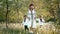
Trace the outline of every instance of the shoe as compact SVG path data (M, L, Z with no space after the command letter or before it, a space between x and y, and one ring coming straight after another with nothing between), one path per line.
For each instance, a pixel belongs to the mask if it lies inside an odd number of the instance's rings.
M28 32L31 34L33 34L33 31Z

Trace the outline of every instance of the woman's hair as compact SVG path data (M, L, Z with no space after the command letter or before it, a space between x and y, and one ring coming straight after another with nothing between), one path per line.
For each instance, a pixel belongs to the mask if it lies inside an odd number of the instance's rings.
M33 7L34 5L34 4L30 4L29 7L30 10L32 5ZM34 6L34 8L35 8L35 7ZM32 9L33 9L33 8L32 7Z
M34 6L34 4L30 4L29 7Z

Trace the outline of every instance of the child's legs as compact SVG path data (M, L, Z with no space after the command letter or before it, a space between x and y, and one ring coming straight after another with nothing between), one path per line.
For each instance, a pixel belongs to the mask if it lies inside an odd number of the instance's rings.
M27 25L23 26L25 27L25 31L30 29L28 27Z

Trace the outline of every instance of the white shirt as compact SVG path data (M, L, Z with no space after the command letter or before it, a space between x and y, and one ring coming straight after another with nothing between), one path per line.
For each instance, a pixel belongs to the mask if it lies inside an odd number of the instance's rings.
M42 22L39 17L37 20L40 25L44 25L42 24L45 23L44 19L42 17Z
M25 21L25 23L23 19L23 23L24 27L26 24L28 27L29 21L28 17L27 19L26 17Z

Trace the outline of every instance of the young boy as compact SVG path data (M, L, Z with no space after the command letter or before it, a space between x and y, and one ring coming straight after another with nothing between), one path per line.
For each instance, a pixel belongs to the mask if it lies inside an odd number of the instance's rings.
M40 18L39 22L42 26L42 23L46 22L45 21L41 15L39 16L39 20Z
M23 24L26 32L26 30L29 30L28 25L29 20L25 14L24 17Z
M38 20L41 28L42 24L43 25L44 22L45 24L45 21L41 15L40 15Z

